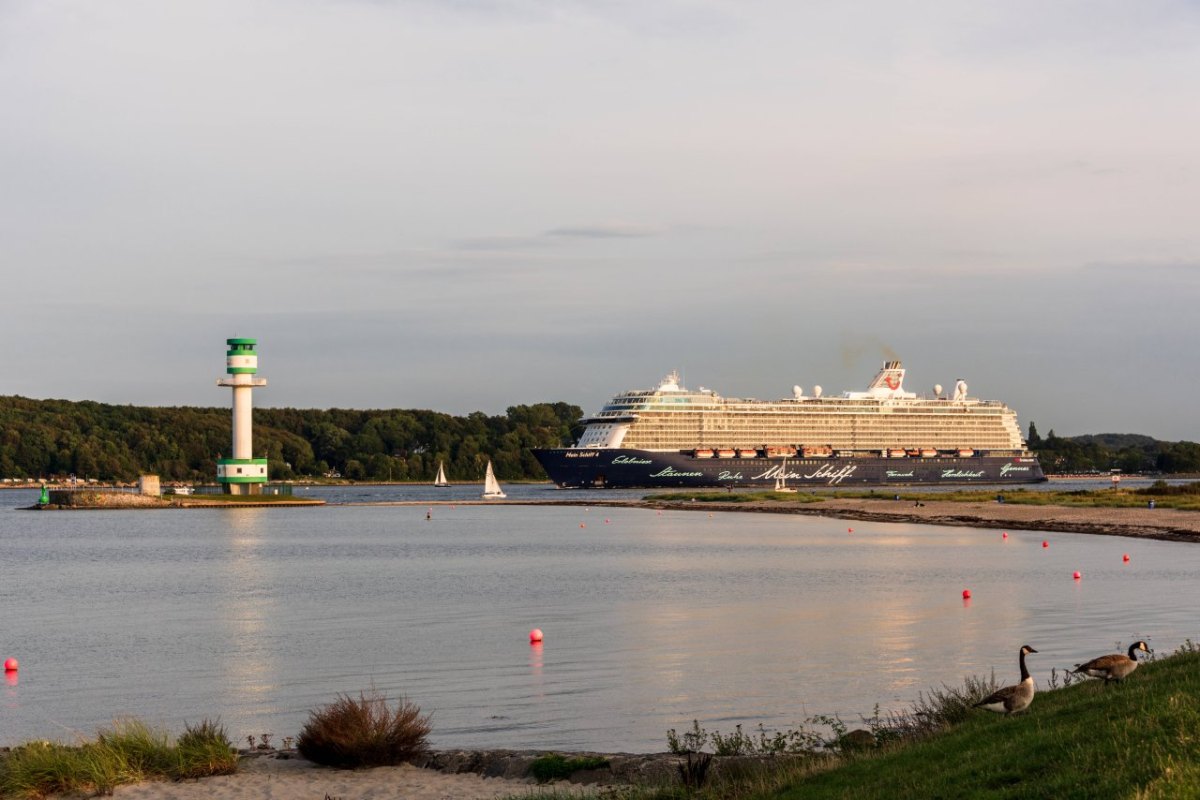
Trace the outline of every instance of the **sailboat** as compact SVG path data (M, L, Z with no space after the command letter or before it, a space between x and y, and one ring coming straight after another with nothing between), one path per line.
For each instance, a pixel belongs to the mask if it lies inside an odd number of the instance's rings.
M798 490L786 486L787 463L785 458L782 464L775 480L774 492L795 493Z
M443 462L439 461L439 469L433 486L443 488L448 487L451 485L447 479L444 471Z
M487 465L484 488L482 495L482 499L496 499L505 498L506 494L502 490L495 477L490 459Z

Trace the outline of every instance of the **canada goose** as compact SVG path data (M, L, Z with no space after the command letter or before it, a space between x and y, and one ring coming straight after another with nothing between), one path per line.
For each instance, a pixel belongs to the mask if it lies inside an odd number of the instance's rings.
M1120 682L1134 671L1138 665L1136 654L1138 650L1148 653L1150 652L1146 642L1139 641L1128 647L1128 655L1118 654L1112 654L1099 657L1082 664L1077 664L1072 673L1086 675L1092 677L1104 679L1106 684L1112 681Z
M1031 704L1035 691L1035 684L1026 667L1025 658L1027 654L1039 652L1028 645L1024 645L1020 650L1019 657L1021 680L1018 684L1001 688L973 706L1008 715L1023 711Z

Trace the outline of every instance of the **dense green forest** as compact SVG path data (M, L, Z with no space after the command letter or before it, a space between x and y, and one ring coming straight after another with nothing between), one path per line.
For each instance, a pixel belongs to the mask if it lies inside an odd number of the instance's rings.
M432 481L441 460L451 480L480 480L489 457L500 479L546 479L529 449L573 442L580 431L573 429L583 410L566 402L511 406L504 415L491 416L478 412L461 417L425 410L328 410L259 408L254 411L255 456L269 458L271 478L282 480L335 474L353 480ZM69 475L104 480L131 480L141 473L156 473L167 481L214 480L217 458L231 453L231 416L229 408L154 408L0 396L0 478L44 478Z
M1135 434L1104 434L1069 437L1057 437L1052 429L1044 438L1039 435L1035 423L1031 422L1027 438L1030 449L1038 453L1044 471L1048 474L1069 474L1095 472L1108 472L1116 468L1125 473L1200 473L1200 444L1186 441L1166 442Z
M256 456L270 458L270 476L282 480L334 474L352 480L432 481L439 461L444 461L450 480L479 480L490 457L500 479L545 479L529 448L565 445L577 439L581 408L561 402L514 406L494 417L478 412L461 417L426 410L256 409L254 413ZM231 421L229 408L154 408L0 396L0 478L45 478L70 475L103 480L131 480L141 473L157 473L167 481L213 480L216 458L230 453ZM1200 443L1164 442L1145 436L1118 433L1059 438L1052 430L1043 438L1031 422L1028 439L1047 473L1080 473L1118 469L1128 473L1200 473Z

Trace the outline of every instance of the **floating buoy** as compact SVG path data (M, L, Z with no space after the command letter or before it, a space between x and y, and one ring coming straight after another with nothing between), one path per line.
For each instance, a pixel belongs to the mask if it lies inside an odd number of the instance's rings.
M1073 574L1073 578L1076 580L1080 580L1082 576L1080 571L1075 571Z
M539 643L543 641L543 633L541 629L535 628L530 631L529 635L529 639L531 644Z
M19 661L15 658L7 658L4 663L4 668L5 672L17 672L19 668Z
M849 534L854 532L854 529L852 527L847 529Z
M1131 557L1127 553L1123 555L1123 562L1129 562Z
M611 522L612 521L608 518L605 519L605 524L610 524Z
M582 528L586 528L586 524L582 522L581 522L579 526L582 530Z
M972 595L971 591L968 589L964 589L962 593L963 599L970 599Z
M1008 538L1008 533L1006 532L1002 532L1002 539L1006 539L1005 540Z
M1049 546L1048 541L1043 541L1042 543L1042 547L1044 548L1048 548Z

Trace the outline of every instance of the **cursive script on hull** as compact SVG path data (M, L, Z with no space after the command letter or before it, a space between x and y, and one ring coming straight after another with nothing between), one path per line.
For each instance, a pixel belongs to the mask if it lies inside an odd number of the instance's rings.
M972 479L984 477L985 473L983 470L978 471L960 470L948 469L941 472L941 477L945 479Z
M654 478L665 477L669 478L676 477L703 477L703 473L698 471L683 471L675 470L672 466L668 466L656 473L651 474L649 477Z
M611 462L614 465L628 464L637 465L648 465L652 463L650 459L645 459L632 456L620 455L613 458Z
M839 467L827 464L810 473L804 473L788 470L780 466L772 466L763 472L753 476L750 480L774 480L778 479L802 481L825 481L830 485L838 484L855 473L858 465L846 465Z
M1022 466L1006 463L1001 466L1000 473L1003 476L1015 472L1022 472L1027 473L1031 471L1031 467L1027 466Z

